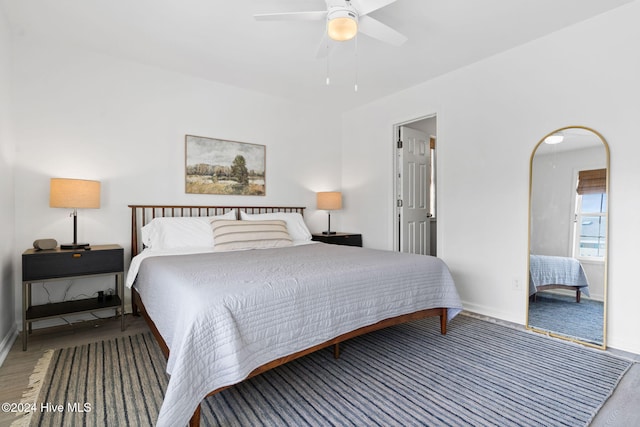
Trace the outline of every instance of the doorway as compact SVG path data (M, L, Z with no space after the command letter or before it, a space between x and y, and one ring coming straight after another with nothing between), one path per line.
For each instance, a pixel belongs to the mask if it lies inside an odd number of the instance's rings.
M401 252L436 256L437 238L436 213L435 157L436 153L437 127L436 115L394 125L394 198L395 202L394 231L395 242L394 249Z

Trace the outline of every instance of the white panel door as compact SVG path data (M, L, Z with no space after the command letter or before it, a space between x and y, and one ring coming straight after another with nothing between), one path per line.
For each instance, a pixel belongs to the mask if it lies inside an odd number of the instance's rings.
M402 126L400 130L400 139L403 147L398 149L399 171L399 179L400 219L400 245L402 252L426 255L430 255L430 199L429 195L431 174L430 173L430 155L429 136L424 132Z

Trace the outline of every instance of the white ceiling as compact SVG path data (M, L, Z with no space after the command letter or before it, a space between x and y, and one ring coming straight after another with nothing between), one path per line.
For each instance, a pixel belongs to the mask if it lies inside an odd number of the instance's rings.
M588 129L572 127L554 133L564 136L564 138L562 142L558 144L548 144L540 143L535 151L536 155L545 155L568 151L596 148L601 148L603 159L606 152L606 148L600 136Z
M258 22L251 17L255 13L325 10L325 0L0 0L13 36L27 40L76 45L90 50L165 68L210 80L307 103L336 106L343 111L410 87L463 66L522 44L632 1L628 0L400 0L369 15L407 35L409 40L401 48L387 45L363 35L358 37L357 62L358 92L354 91L356 68L354 42L345 42L335 48L329 60L315 58L324 27L323 22ZM331 85L325 85L328 67Z

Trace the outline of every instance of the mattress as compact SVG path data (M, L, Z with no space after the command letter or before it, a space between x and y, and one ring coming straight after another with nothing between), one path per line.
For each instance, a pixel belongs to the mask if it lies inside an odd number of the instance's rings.
M434 257L319 243L292 247L229 252L153 256L143 253L131 264L137 271L134 284L150 317L170 349L167 370L171 377L158 420L158 426L185 425L203 398L213 390L240 382L254 369L266 363L325 342L340 335L388 318L432 308L447 307L449 320L461 311L462 306L449 270L443 261Z
M538 287L545 285L555 285L578 286L583 294L589 296L588 288L589 284L583 268L579 261L575 258L554 256L536 255L530 255L530 271L529 294L532 295L538 291Z

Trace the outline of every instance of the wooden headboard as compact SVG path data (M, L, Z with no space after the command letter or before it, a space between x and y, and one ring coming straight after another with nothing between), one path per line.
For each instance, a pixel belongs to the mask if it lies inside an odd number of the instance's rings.
M252 214L283 212L296 212L304 215L305 207L259 206L207 206L185 205L128 205L131 210L131 257L137 255L143 248L142 242L139 238L141 228L155 218L160 217L196 217L221 215L235 209L239 218L240 212Z

